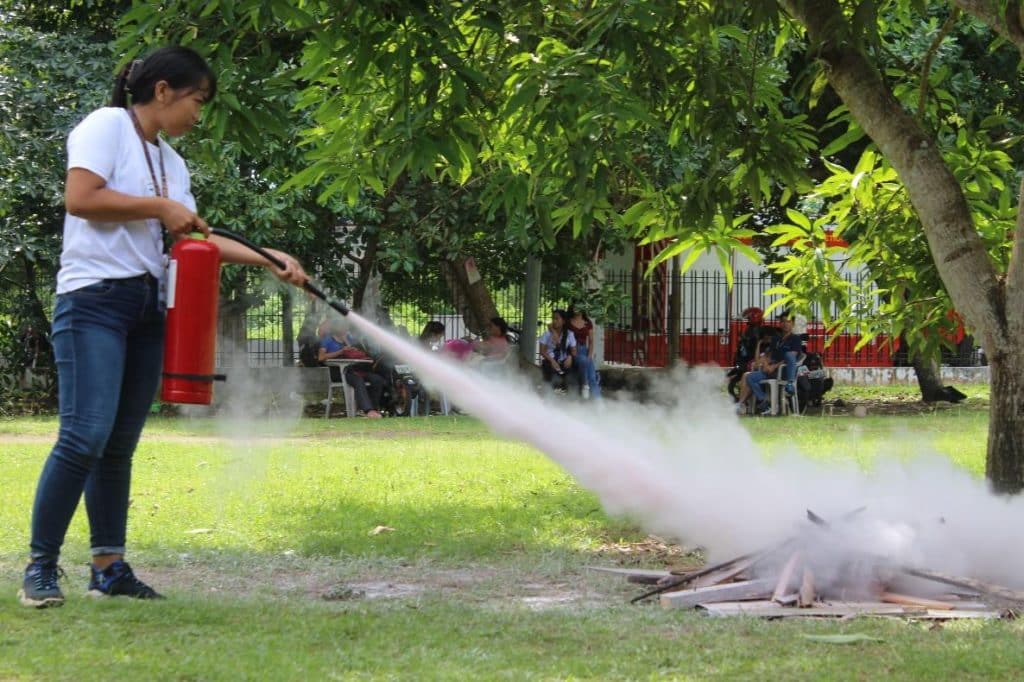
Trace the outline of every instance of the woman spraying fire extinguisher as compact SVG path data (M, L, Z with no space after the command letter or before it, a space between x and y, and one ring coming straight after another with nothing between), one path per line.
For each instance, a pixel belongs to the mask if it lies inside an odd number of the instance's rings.
M58 561L65 534L83 492L90 526L92 562L88 590L93 596L122 596L150 599L161 595L137 578L124 560L132 456L160 380L164 338L164 303L167 263L164 244L194 232L209 236L210 229L196 211L188 170L182 158L161 138L182 136L198 122L201 109L216 93L216 77L201 56L186 47L164 47L124 68L116 81L111 106L92 112L70 134L67 145L66 212L52 338L59 379L60 426L57 441L43 467L32 512L30 557L18 598L29 607L59 606L65 601L58 583ZM267 249L284 268L237 243L212 236L222 261L267 266L282 280L302 286L308 279L300 264L290 255Z

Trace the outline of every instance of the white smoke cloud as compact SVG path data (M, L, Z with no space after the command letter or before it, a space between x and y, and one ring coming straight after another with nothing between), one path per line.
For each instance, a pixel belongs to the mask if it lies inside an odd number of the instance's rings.
M985 484L943 458L925 453L908 461L884 459L867 474L852 464L818 463L793 452L765 460L720 390L720 372L687 371L676 374L655 405L613 401L585 402L545 400L520 383L480 375L374 327L354 313L348 317L360 332L407 363L429 384L443 388L453 403L487 423L496 433L533 444L599 496L608 512L637 518L649 530L707 548L711 560L724 559L773 546L797 535L813 545L817 569L837 576L850 573L861 556L883 557L897 565L910 565L992 581L1014 587L1024 587L1024 499L992 496ZM807 508L833 523L827 528L813 528L806 518Z

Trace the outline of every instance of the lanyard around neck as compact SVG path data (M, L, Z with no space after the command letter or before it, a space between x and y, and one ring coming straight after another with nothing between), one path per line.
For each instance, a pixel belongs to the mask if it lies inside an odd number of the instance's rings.
M163 157L163 149L159 142L159 137L157 137L158 158L158 162L160 173L160 182L158 184L156 175L150 154L148 144L143 130L136 114L133 109L129 108L128 112L141 142L147 164L153 184L155 194L159 197L168 198L169 194Z
M163 156L163 148L157 135L158 161L160 172L160 180L158 184L147 141L143 130L135 112L132 108L128 108L128 112L141 143L147 165L153 184L154 192L158 197L169 198L168 188ZM168 231L165 225L160 220L161 236L158 240L158 249L166 254L168 249L167 238Z

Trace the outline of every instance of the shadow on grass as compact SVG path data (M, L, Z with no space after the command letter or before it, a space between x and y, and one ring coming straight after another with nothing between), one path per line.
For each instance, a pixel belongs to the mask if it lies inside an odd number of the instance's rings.
M592 494L567 481L553 489L550 481L543 490L518 493L493 502L437 501L425 507L421 500L369 502L339 496L312 500L283 497L240 500L231 512L220 519L207 519L210 524L199 533L180 523L165 525L155 534L146 533L135 545L141 549L177 553L215 551L250 554L272 554L291 551L301 556L353 556L454 561L488 561L510 554L545 554L577 551L606 541L610 534L640 534L624 522L610 521ZM242 522L237 516L245 513L247 503L252 513Z
M412 558L428 556L455 559L483 558L513 552L540 552L576 549L603 535L608 519L593 495L571 486L558 490L537 491L522 497L484 505L461 502L438 503L428 506L398 503L375 505L341 499L323 502L314 510L300 503L277 504L273 510L274 530L293 539L295 551L308 555L366 554Z

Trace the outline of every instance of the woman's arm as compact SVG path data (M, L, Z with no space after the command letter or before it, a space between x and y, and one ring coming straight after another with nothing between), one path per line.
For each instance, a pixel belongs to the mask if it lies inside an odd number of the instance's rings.
M203 219L179 202L159 196L143 197L126 194L110 189L102 177L88 170L76 167L69 170L66 177L65 194L65 207L68 213L89 220L105 222L157 219L174 235L181 236L193 231L199 231L209 235L209 228Z
M265 267L281 280L299 286L303 285L309 278L297 260L289 254L270 248L264 249L285 263L285 269L279 269L258 253L239 243L213 234L209 239L220 248L222 261L238 264L257 265Z
M548 345L544 343L540 343L540 351L541 355L556 371L560 371L561 369L558 362L554 358Z

